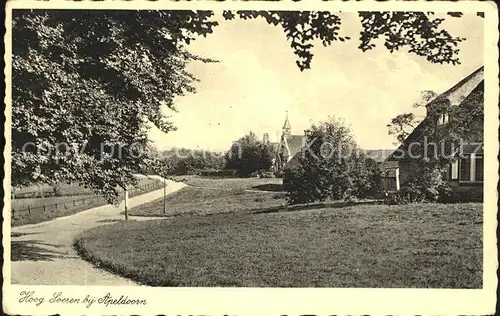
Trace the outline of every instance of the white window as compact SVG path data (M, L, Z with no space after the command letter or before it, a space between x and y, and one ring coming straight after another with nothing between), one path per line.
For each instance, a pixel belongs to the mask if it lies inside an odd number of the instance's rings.
M459 180L462 182L483 182L483 174L484 170L483 161L483 156L479 154L474 154L474 153L461 158L460 157L459 168ZM453 174L452 177L453 180Z
M451 180L456 180L458 179L459 169L459 162L460 161L456 160L452 162L451 167Z
M448 113L444 113L440 115L438 119L438 125L440 125L448 123L449 119L449 115Z

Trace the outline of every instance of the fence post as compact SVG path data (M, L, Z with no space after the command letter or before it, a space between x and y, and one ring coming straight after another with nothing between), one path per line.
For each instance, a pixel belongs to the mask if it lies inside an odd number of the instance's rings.
M31 206L28 206L28 212L30 216L31 214Z
M46 210L46 205L44 203L43 208L43 212L47 211Z
M128 220L128 191L125 187L124 192L124 208L125 220Z

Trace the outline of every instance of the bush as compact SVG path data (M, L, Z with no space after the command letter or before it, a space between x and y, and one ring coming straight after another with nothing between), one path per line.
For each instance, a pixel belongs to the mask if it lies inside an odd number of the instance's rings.
M273 172L271 171L263 171L262 173L261 171L260 177L263 178L275 178L275 176Z
M436 190L438 191L427 189L428 190L423 190L419 187L415 185L409 185L402 188L400 191L387 195L384 203L392 205L398 204L421 203L431 202L446 203L459 203L478 202L482 202L482 194L472 194L468 191L456 191L447 185L443 185Z
M261 170L269 170L272 165L272 152L270 147L256 140L255 135L251 133L240 139L232 145L226 156L226 169L231 169L236 170L241 177L257 176Z
M199 170L198 173L200 176L213 177L234 177L235 175L235 171L233 170Z
M283 170L281 169L279 170L274 172L274 176L277 178L283 178L284 174Z
M297 168L285 169L283 173L283 188L286 193L286 198L290 204L300 204L313 202L317 200L324 200L328 195L325 190L321 190L321 187L318 186L319 181L315 181L312 177L308 177L304 169L296 167Z
M250 176L252 178L260 178L260 173L259 171L255 171L251 173Z
M311 145L299 157L299 163L296 167L284 170L283 183L287 199L290 204L307 203L329 199L336 200L347 200L365 197L379 185L375 178L376 170L367 161L366 157L356 144L350 130L339 121L331 119L317 126L313 125L306 133L306 143Z
M450 202L455 201L457 197L449 185L443 178L443 171L439 164L423 159L413 161L411 178L389 201L394 204L420 203L427 202Z

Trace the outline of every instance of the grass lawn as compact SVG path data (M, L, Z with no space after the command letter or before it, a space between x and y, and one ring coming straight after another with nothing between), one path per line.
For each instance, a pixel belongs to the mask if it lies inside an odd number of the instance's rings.
M342 208L258 214L237 212L207 216L184 216L167 219L137 222L131 221L103 226L84 232L75 242L75 246L83 257L92 262L124 276L152 286L326 287L451 288L482 288L482 204L469 203L465 204L418 204L401 206L361 205Z
M175 176L173 179L195 187L203 187L217 189L238 190L236 189L248 190L246 189L281 191L282 179L280 178L214 178L189 175L187 176Z
M284 193L264 192L248 192L240 189L234 190L200 188L198 187L185 187L178 191L168 195L166 199L167 207L166 213L163 215L163 197L150 203L140 205L130 210L129 214L133 216L158 216L195 215L202 215L245 211L256 210L270 207L284 205Z

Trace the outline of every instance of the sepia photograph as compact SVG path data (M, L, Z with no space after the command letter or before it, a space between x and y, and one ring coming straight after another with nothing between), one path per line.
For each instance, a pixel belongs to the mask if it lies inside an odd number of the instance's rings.
M51 7L49 2L32 6L12 2L6 22L6 132L3 222L4 280L11 290L2 303L18 313L38 310L109 313L132 308L142 315L149 306L163 306L159 290L181 295L181 290L217 293L273 293L289 290L363 289L366 295L382 290L437 293L481 296L482 312L494 311L496 283L496 187L498 179L498 140L494 136L498 127L498 86L497 49L498 31L485 21L497 18L493 3L460 7L389 9L387 5L373 8L338 9L334 5L301 9L204 5L171 8L100 5Z

